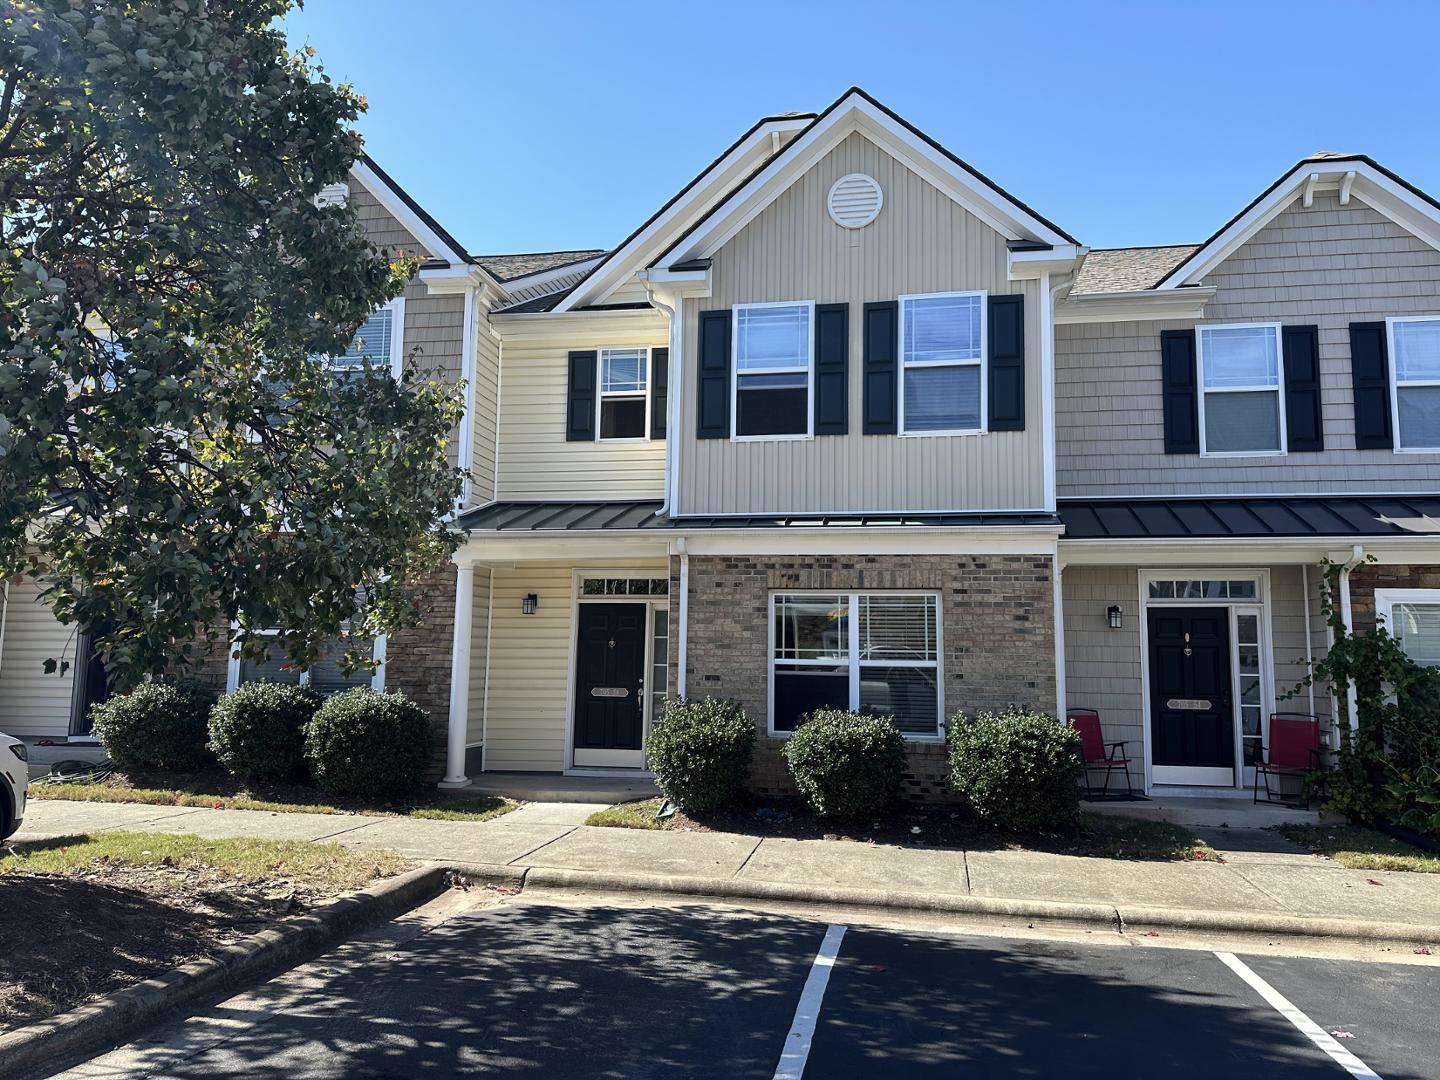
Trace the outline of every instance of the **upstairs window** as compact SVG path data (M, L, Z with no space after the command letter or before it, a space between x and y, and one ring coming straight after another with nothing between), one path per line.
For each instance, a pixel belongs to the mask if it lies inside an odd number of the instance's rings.
M1394 410L1396 418L1396 448L1402 450L1440 450L1440 315L1423 318L1391 320L1390 327L1394 377Z
M985 430L985 381L984 358L986 354L985 297L984 292L901 296L901 358L902 362L900 428L902 434L971 434Z
M648 367L648 348L608 348L599 350L600 387L599 400L599 436L601 440L637 440L646 438L648 401L647 389Z
M403 298L387 304L374 312L361 326L344 352L338 355L325 358L326 365L341 378L356 373L367 366L399 376L402 364L401 339L403 320Z
M1201 390L1199 405L1202 455L1282 454L1285 445L1284 412L1281 396L1280 324L1249 324L1229 326L1206 326L1197 328Z
M741 305L734 309L734 438L804 438L812 434L810 397L813 332L813 306L812 302Z

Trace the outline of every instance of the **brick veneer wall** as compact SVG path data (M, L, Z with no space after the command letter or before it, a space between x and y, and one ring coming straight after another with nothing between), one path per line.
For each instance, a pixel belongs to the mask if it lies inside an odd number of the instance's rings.
M434 575L420 586L418 598L423 617L417 626L391 634L386 641L385 685L386 691L400 691L425 708L430 716L433 742L432 765L427 780L437 781L444 775L451 677L451 656L453 644L456 569L452 565ZM483 687L471 686L471 694L483 692Z
M1356 568L1351 574L1351 599L1354 630L1360 634L1374 628L1376 624L1375 601L1375 589L1440 589L1440 565L1398 564L1394 565L1368 564Z
M1019 703L1053 714L1055 703L1055 671L1052 558L1034 555L762 557L697 555L690 558L689 635L686 691L691 698L720 697L738 700L757 724L759 738L750 787L759 794L786 794L794 791L779 752L784 740L767 737L768 635L769 594L777 590L828 591L921 590L941 593L944 703L947 714ZM929 799L945 798L945 748L937 743L910 743L904 794ZM679 559L673 559L671 599L672 627L678 627ZM675 682L675 640L672 632L672 687Z

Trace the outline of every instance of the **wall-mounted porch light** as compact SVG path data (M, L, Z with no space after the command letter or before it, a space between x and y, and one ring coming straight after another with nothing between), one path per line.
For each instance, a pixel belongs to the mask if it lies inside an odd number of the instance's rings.
M1107 609L1107 616L1108 626L1113 629L1118 629L1122 627L1122 608L1118 605L1112 604Z
M525 596L522 601L522 614L527 615L531 615L535 614L538 608L538 594L534 593L530 593Z

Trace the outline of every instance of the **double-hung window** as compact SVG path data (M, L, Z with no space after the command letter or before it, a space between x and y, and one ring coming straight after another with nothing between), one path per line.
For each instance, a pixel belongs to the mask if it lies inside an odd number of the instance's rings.
M734 438L770 438L805 437L812 434L812 411L810 405L813 341L813 306L811 302L740 305L734 309Z
M1417 663L1427 666L1440 666L1440 589L1378 589L1375 594L1376 612L1382 618L1385 629L1398 640L1405 653Z
M1201 453L1207 455L1247 455L1284 453L1285 423L1282 395L1279 324L1222 325L1197 327L1201 393L1200 398Z
M398 298L377 309L360 327L343 353L323 359L327 366L340 378L355 374L368 366L400 377L402 363L401 340L403 326L403 298Z
M1420 318L1390 320L1391 351L1393 372L1394 414L1397 418L1395 447L1399 450L1440 450L1440 315Z
M604 440L645 439L647 432L648 397L647 393L649 350L645 348L606 348L599 350L599 439Z
M308 687L325 696L356 687L383 688L383 677L378 669L374 672L361 668L347 674L342 671L341 660L348 651L369 652L377 660L384 660L384 640L370 641L339 636L324 640L320 656L305 672L292 665L288 658L278 646L271 646L264 661L250 659L238 660L232 659L229 677L229 691L249 682L266 681Z
M906 434L971 434L984 430L986 424L985 387L986 328L984 315L987 296L982 292L901 296L901 433Z
M867 593L777 594L772 596L771 639L771 731L780 735L793 731L803 716L821 707L831 707L892 716L906 737L935 738L941 734L940 635L938 599L935 594Z

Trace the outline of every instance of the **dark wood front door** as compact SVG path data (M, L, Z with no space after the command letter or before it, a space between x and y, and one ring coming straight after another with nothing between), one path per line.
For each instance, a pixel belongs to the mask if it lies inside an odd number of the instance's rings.
M578 610L577 668L575 710L575 765L640 765L643 736L644 677L647 605L632 603L581 603Z
M1152 764L1156 783L1233 784L1235 760L1229 622L1228 608L1180 607L1148 609L1150 703Z

